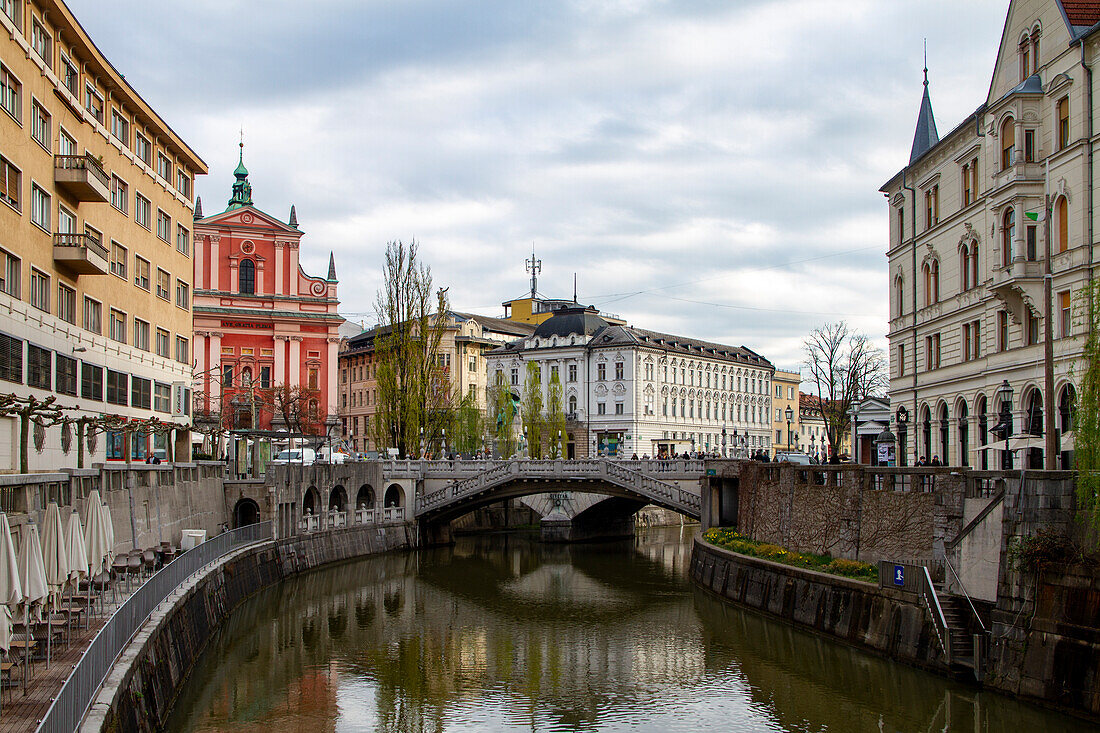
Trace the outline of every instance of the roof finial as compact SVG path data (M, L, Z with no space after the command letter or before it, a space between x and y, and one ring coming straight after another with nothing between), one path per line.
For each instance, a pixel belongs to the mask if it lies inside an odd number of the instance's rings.
M296 214L296 207L292 204L290 212L289 222L289 226L298 229L298 222Z
M927 40L925 37L924 42L924 67L923 69L924 79L923 83L926 88L928 85L928 78L927 55Z
M247 169L243 163L243 127L240 132L239 153L239 162L237 167L234 171L235 181L232 188L232 195L228 205L228 209L232 209L239 208L246 205L252 205L251 190L251 186L247 179L249 174Z
M202 219L203 218L201 197L196 196L196 199L193 218L196 220Z
M533 301L537 296L537 275L541 270L541 260L536 259L534 245L532 241L532 255L530 259L525 261L526 271L531 272L531 297Z
M327 280L331 282L337 281L336 270L334 259L334 253L330 250L330 259Z
M577 274L575 271L574 276L574 281L573 300L574 304L577 304Z

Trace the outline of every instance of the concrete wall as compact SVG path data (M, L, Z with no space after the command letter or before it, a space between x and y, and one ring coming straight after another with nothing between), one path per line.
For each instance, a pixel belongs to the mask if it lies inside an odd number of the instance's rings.
M934 629L916 595L877 587L871 584L740 555L712 545L696 538L691 561L691 578L704 588L734 603L751 608L841 641L911 664L940 671L947 670Z
M256 592L280 582L285 577L325 565L375 553L414 547L416 532L410 524L402 523L383 526L362 526L289 538L252 546L227 557L206 574L192 582L172 604L158 609L112 670L82 729L115 733L150 733L163 729L179 691L211 637L241 603Z
M952 577L947 579L949 587L953 592L960 593L964 591L971 597L996 603L1000 571L1003 512L1003 502L999 501L959 540L956 558L952 560L964 588L955 588ZM967 528L991 502L989 498L966 499L964 521Z

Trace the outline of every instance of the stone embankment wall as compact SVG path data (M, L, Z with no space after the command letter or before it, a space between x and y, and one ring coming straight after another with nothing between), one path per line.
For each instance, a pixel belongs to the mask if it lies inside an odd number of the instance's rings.
M214 569L194 581L170 607L158 609L115 666L82 729L118 733L143 733L163 730L178 693L210 638L242 602L262 589L278 583L286 577L325 565L376 553L415 547L416 528L407 522L386 525L356 526L344 529L302 535L248 547L222 560Z
M793 567L734 553L696 538L691 561L691 578L704 588L728 600L861 648L921 667L942 671L948 669L933 627L915 595L878 587L867 583Z

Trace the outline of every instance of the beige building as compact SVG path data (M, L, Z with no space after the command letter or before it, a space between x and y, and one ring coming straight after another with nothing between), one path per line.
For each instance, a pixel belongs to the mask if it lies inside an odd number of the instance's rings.
M774 439L773 447L775 451L795 450L796 437L800 432L800 414L799 401L801 377L799 372L776 369L772 382L773 396L772 400ZM788 427L786 412L789 407L791 411L791 421Z
M923 456L939 455L947 464L992 468L1012 465L1043 466L1042 438L1044 424L1044 336L1049 328L1053 339L1054 403L1059 434L1071 428L1069 408L1074 392L1070 373L1081 358L1085 325L1073 315L1074 294L1091 280L1094 260L1095 185L1089 136L1098 109L1090 85L1100 43L1094 24L1100 21L1100 2L1011 1L988 93L977 109L940 140L933 118L927 76L909 163L882 187L890 210L890 401L896 416L903 407L904 424L895 421L901 466ZM1013 391L1010 408L1017 452L978 448L998 442L991 433L1001 407L998 388L1006 379ZM1043 279L1048 245L1052 272L1051 318L1048 323ZM1043 213L1046 193L1052 210L1048 241Z
M188 424L191 379L192 203L195 176L206 173L206 164L137 93L96 47L67 7L58 0L0 0L0 241L0 392L22 397L56 397L60 405L80 408L69 416L109 414L126 419L160 418ZM151 451L167 454L167 437L109 432L88 440L83 462L142 459ZM52 470L77 465L77 442L72 424L35 430L28 456L30 470ZM17 419L0 418L0 470L19 469ZM175 437L180 450L189 451L189 439L184 431Z

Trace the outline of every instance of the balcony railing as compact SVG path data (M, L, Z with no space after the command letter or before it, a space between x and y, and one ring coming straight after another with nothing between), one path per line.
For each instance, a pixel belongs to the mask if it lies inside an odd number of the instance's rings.
M77 274L106 274L109 270L109 252L96 235L89 233L55 233L53 237L53 251L54 261Z
M83 155L55 155L55 183L79 201L86 202L107 202L110 198L110 179L97 158L87 153Z

